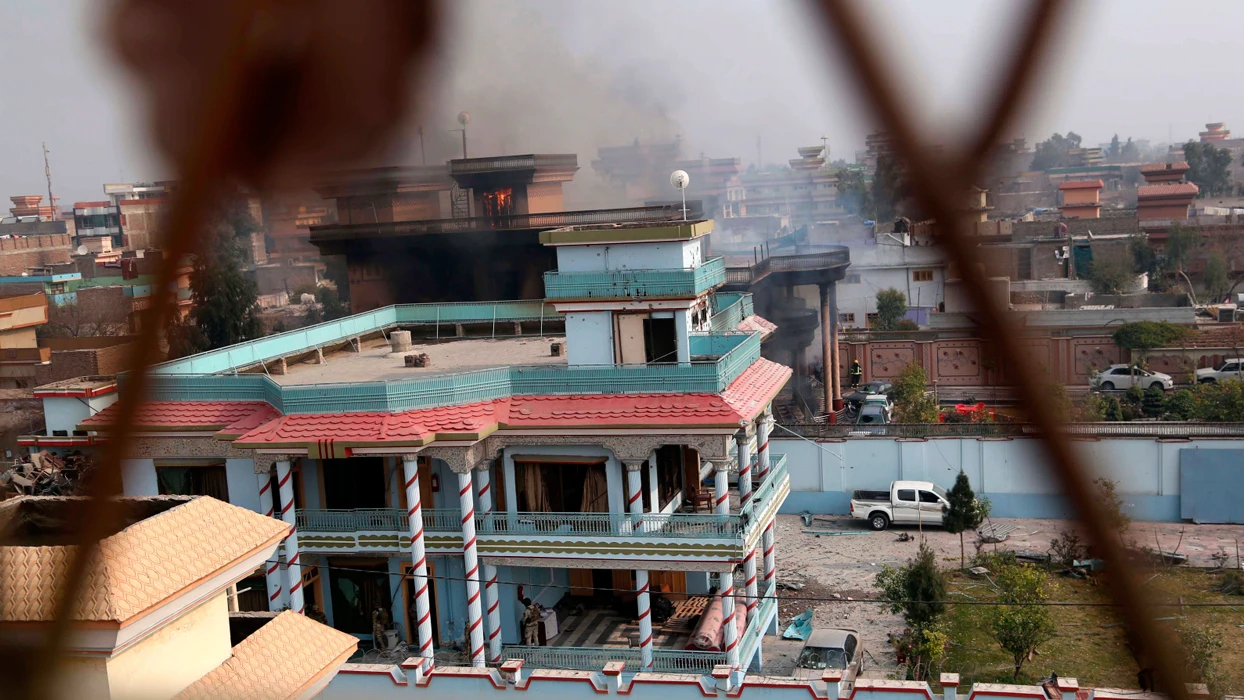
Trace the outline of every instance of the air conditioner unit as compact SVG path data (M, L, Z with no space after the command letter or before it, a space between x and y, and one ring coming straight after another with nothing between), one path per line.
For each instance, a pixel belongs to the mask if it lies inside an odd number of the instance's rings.
M1225 304L1217 307L1218 321L1221 322L1235 322L1235 315L1238 307L1234 304Z

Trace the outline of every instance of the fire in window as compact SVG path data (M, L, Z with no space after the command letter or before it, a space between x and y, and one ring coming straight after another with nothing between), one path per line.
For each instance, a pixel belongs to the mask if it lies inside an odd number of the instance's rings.
M481 199L482 215L486 217L496 217L514 214L512 188L500 188L492 191L485 191L481 193Z

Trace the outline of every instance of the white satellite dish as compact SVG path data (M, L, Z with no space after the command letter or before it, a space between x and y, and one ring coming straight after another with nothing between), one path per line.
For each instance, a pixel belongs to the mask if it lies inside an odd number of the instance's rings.
M76 250L76 254L80 256L86 255L88 252L88 248L84 245L79 245Z
M470 121L470 116L468 112L463 111L458 114L457 119L460 124L465 127Z
M682 204L683 220L687 221L687 211L685 195L685 189L689 184L690 178L687 172L683 170L675 170L670 177L670 184L680 191L682 198Z

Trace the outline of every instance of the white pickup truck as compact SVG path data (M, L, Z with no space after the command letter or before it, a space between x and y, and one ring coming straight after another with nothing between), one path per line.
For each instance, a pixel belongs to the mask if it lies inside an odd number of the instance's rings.
M893 481L889 491L878 491L856 490L850 503L850 511L853 518L867 521L873 530L885 530L892 523L941 525L943 521L943 506L948 504L947 491L931 482L917 481Z

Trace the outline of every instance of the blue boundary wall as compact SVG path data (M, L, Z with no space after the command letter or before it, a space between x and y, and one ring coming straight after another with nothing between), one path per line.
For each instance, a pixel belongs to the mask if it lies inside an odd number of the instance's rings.
M782 508L782 513L848 514L851 493L857 489L885 489L891 481L903 479L931 481L949 489L960 470L965 471L975 491L990 498L996 517L1063 518L1073 515L1058 483L1050 476L1040 439L1026 438L962 438L914 439L869 438L823 441L774 437L774 451L787 454L792 489ZM1179 521L1181 517L1181 462L1184 455L1200 450L1244 450L1244 439L1211 439L1167 440L1151 438L1106 438L1073 441L1094 476L1116 480L1127 511L1134 519L1149 521ZM1244 514L1244 501L1238 506Z

